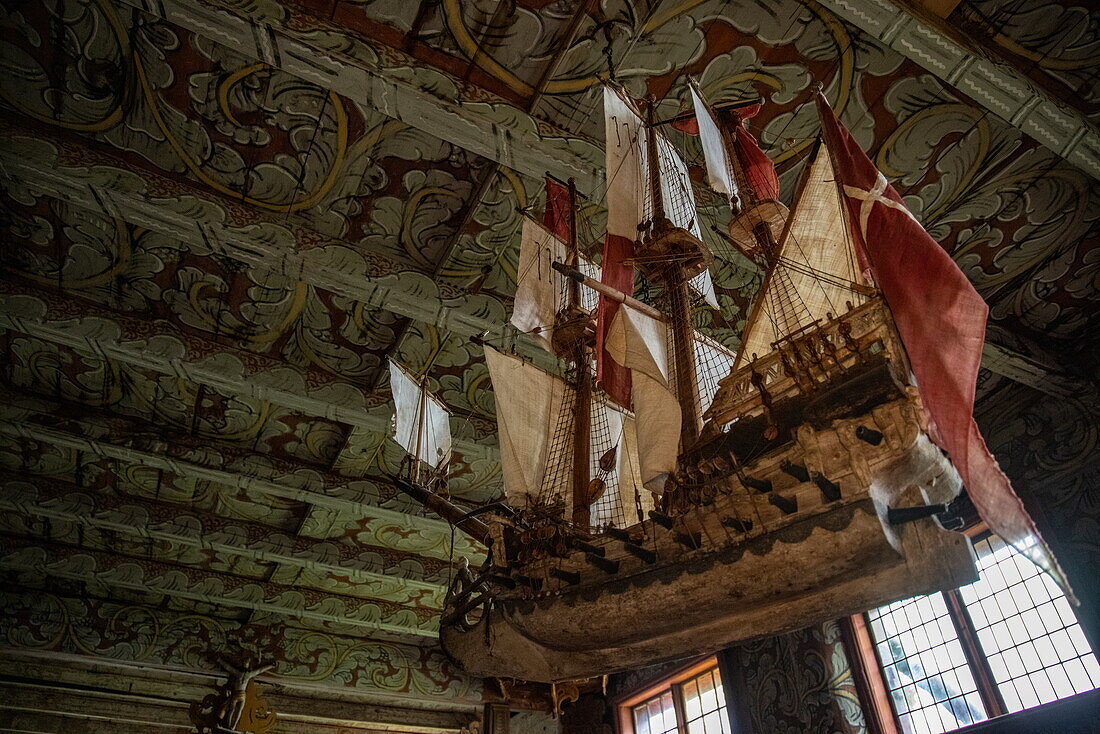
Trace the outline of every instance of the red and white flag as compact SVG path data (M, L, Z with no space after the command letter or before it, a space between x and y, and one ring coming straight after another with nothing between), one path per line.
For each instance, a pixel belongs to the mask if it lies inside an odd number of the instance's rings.
M981 516L990 529L1049 573L1073 597L1062 571L1008 480L987 448L973 417L976 383L984 341L988 306L946 251L921 226L892 187L835 116L820 92L816 100L823 127L823 135L847 212L850 227L860 265L873 276L890 309L909 358L923 402L934 428L933 440L948 453Z
M637 236L639 223L644 217L644 200L646 193L643 136L643 123L625 101L612 89L604 87L604 104L606 138L607 204L608 216L602 263L602 282L624 293L632 294L634 287L634 242ZM618 302L601 295L597 315L597 381L608 396L624 409L632 409L632 380L630 370L613 359L606 349L607 336L621 306Z

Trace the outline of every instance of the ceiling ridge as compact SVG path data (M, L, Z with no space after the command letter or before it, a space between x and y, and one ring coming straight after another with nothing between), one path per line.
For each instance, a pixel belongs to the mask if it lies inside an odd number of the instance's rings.
M0 434L49 443L53 445L121 461L164 470L180 476L212 482L229 487L254 491L319 507L353 514L356 518L396 524L403 532L416 531L424 535L424 540L433 540L432 547L423 552L444 559L451 557L448 550L452 529L446 521L411 515L361 502L286 485L229 471L209 467L99 440L22 422L15 423L6 417L0 420ZM462 532L454 532L456 556L469 555L474 562L479 562L484 553L483 546Z
M213 571L177 566L157 561L120 556L114 553L46 542L51 548L47 553L41 538L16 538L0 536L0 570L21 573L43 574L56 578L87 583L97 583L136 592L152 592L183 600L325 623L340 624L408 637L433 639L437 636L438 617L418 618L414 626L345 615L322 610L341 606L351 614L362 609L369 615L371 607L378 608L379 601L346 596L338 596L311 590L312 594L322 597L311 603L306 600L307 593L295 587ZM401 607L392 614L407 618L413 611L406 607ZM229 589L222 584L231 579L238 581ZM299 606L289 606L296 598ZM132 573L140 568L141 574Z
M176 510L170 518L155 518L156 511L165 508L163 504L129 496L111 496L95 490L29 474L8 479L0 485L0 507L12 513L72 523L123 535L161 540L254 560L355 577L366 587L378 583L392 587L387 593L397 593L411 590L428 592L437 609L441 608L445 585L347 564L354 560L353 556L338 551L352 548L351 544L334 539L298 538L267 525L235 519L227 519L196 509ZM320 559L328 548L334 551L339 564ZM371 596L380 600L411 606L417 605L382 596ZM364 593L381 593L365 588ZM193 520L197 527L189 526Z

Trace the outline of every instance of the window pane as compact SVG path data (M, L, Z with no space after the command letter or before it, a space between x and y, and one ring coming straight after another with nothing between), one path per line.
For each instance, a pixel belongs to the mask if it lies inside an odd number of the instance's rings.
M689 734L729 734L730 729L721 681L717 669L711 669L683 684L685 723Z
M721 680L716 667L697 675L681 684L662 691L648 700L634 706L632 710L635 730L633 734L677 734L677 713L674 698L676 690L681 695L682 713L686 720L681 723L688 734L731 734Z
M972 618L982 650L989 658L994 677L1009 711L1016 711L1096 688L1100 680L1089 677L1088 669L1097 670L1097 662L1064 595L1050 577L1010 546L995 536L974 543L980 574L980 580L959 590Z
M950 620L946 603L941 594L903 600L867 613L872 635L884 667L884 678L903 731L912 734L940 734L987 718L953 625Z

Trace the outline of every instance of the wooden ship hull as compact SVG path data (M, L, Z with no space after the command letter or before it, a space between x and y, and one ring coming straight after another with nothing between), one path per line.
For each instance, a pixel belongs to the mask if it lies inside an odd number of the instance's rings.
M961 489L957 471L928 438L919 397L908 381L908 365L889 316L880 300L875 299L827 323L787 338L776 350L722 379L698 443L680 456L679 486L666 494L663 507L643 523L573 541L570 549L519 564L515 538L498 526L493 563L482 582L493 602L473 611L469 594L454 594L443 614L442 648L468 673L556 682L603 674L717 649L755 637L785 632L910 596L961 586L977 578L969 544L964 535L944 530L933 516L895 527L885 520L888 508L951 502Z

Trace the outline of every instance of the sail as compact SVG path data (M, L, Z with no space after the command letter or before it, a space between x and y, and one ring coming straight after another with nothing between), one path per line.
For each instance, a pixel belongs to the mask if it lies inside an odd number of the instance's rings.
M682 415L678 401L669 383L666 324L628 307L619 308L608 335L607 349L615 361L631 370L632 375L637 438L637 448L642 485L651 491L659 493L663 491L666 479L676 468Z
M517 280L511 323L519 330L533 335L546 350L552 352L551 342L556 315L566 306L566 290L565 277L551 267L553 262L566 262L566 245L554 234L532 220L525 218L522 227ZM591 313L597 306L598 294L582 288L580 298L580 307ZM599 279L599 268L584 257L578 257L578 269L588 277Z
M524 361L485 346L485 355L495 395L502 471L507 499L513 506L522 507L532 501L549 501L556 497L572 502L572 441L561 433L571 430L570 412L575 410L576 392L560 379ZM587 477L600 479L606 488L591 506L591 524L597 526L613 523L621 527L637 521L635 495L641 496L644 502L648 492L639 492L641 480L633 418L605 398L597 397L590 402L589 469ZM603 463L610 451L612 461L609 466Z
M690 86L694 110L705 160L709 184L715 191L725 194L732 205L739 202L738 190L732 174L732 167L728 157L725 142L718 126L695 84L691 82Z
M606 201L607 211L607 235L621 237L631 242L637 238L637 226L645 217L644 207L647 196L647 182L645 164L644 125L631 106L613 88L604 86L605 137L606 141L605 159L607 183Z
M417 381L395 362L390 360L390 375L391 389L395 405L396 442L412 456L436 468L443 468L449 460L451 452L451 439L448 413L444 406Z
M635 240L638 234L638 225L645 217L644 204L646 196L644 129L640 119L622 97L610 87L604 86L605 141L605 153L607 222L602 262L601 282L625 293L633 293L635 277L633 261ZM617 301L601 295L597 318L597 384L623 408L631 407L631 376L629 371L611 357L606 348L607 336L621 305Z
M646 519L648 511L655 508L653 494L644 487L638 450L637 422L633 414L623 414L623 440L621 446L621 452L618 457L619 463L618 469L620 481L620 497L623 504L625 517L630 518L637 516L639 508L634 505L635 497L640 505L641 519ZM632 509L635 514L631 514Z
M636 422L632 414L622 410L608 400L598 399L592 402L594 410L592 443L593 475L603 480L607 487L604 495L593 504L591 511L591 525L602 526L610 523L620 527L628 526L644 518L647 511L652 508L652 494L642 486L640 465L637 451ZM610 448L614 450L613 463L606 469L600 466L600 461ZM638 514L636 499L642 504L642 518Z
M869 268L888 305L905 349L925 408L936 428L931 434L938 445L949 454L981 516L991 530L1052 575L1072 600L1074 594L1056 559L1011 484L986 445L972 413L989 307L950 255L936 242L907 208L904 201L836 117L820 91L815 98L829 155L836 165L837 185L844 193L848 227L857 242L862 262Z
M550 453L553 436L565 406L572 402L569 397L570 390L562 380L520 359L501 353L486 345L484 352L492 383L496 406L501 463L506 495L513 506L522 507L527 500L565 492L570 478L569 472L553 472ZM547 477L558 479L561 487L546 486Z
M522 227L517 284L511 323L519 330L533 335L546 350L551 351L552 329L559 306L560 294L563 290L561 274L551 268L553 262L564 262L566 255L566 245L556 236L532 220L524 218Z
M853 289L852 284L863 284L845 220L829 156L817 146L781 238L778 259L769 271L744 335L739 362L768 353L775 341L816 321L825 321L830 313L835 316L845 312L847 302L857 305L864 302L865 296Z
M649 217L648 160L646 149L644 124L627 101L610 87L605 87L604 101L605 119L608 223L607 234L634 241L638 234L638 225ZM693 192L687 166L667 138L658 133L657 143L662 195L666 215L672 223L702 239ZM692 279L691 286L715 309L718 305L710 274L705 271Z
M687 166L670 142L662 135L658 134L657 142L662 198L666 215L673 224L692 233L697 239L703 240L693 192ZM705 270L690 280L690 286L713 308L719 308L709 270Z

